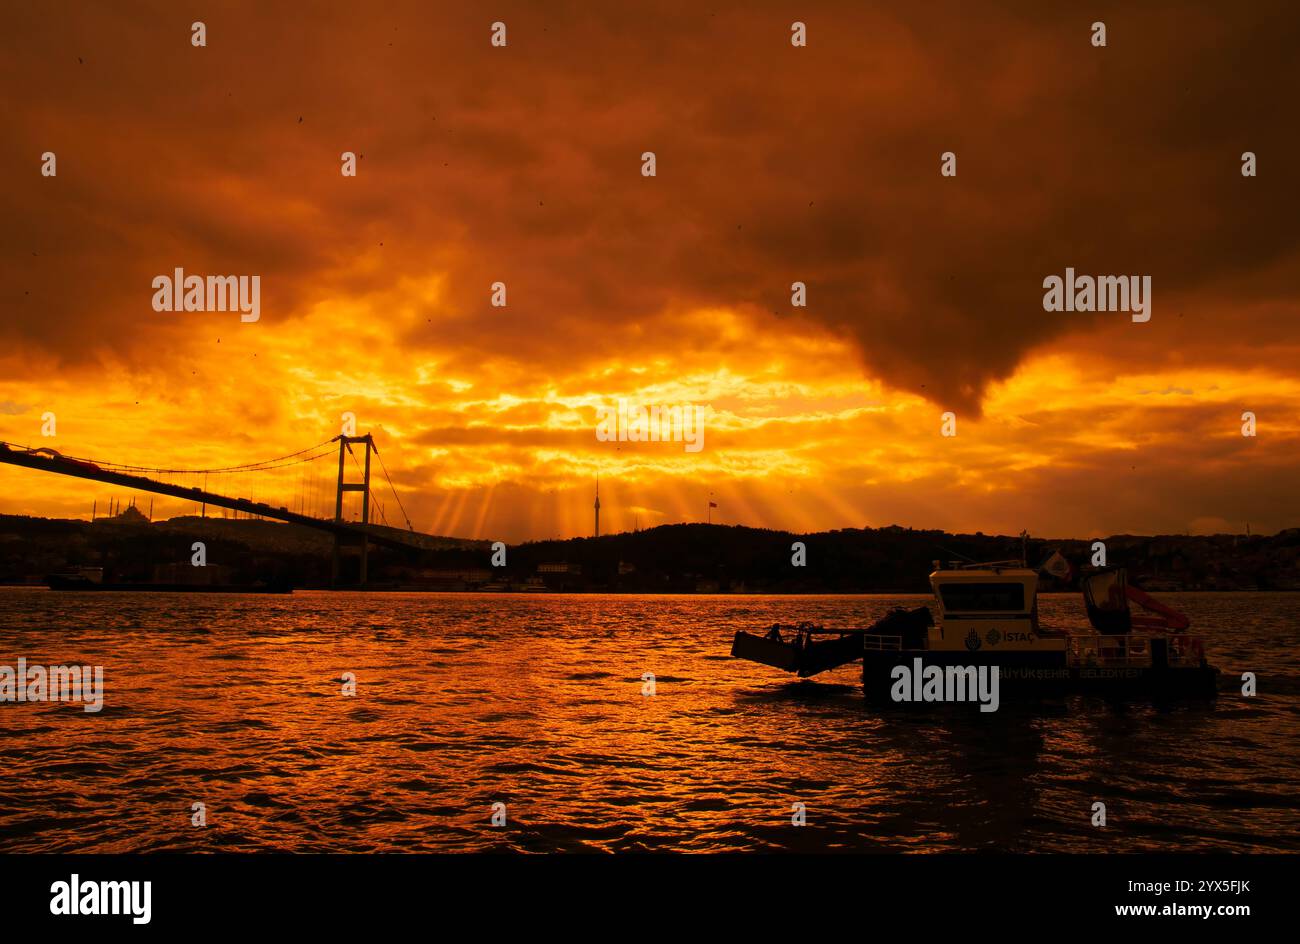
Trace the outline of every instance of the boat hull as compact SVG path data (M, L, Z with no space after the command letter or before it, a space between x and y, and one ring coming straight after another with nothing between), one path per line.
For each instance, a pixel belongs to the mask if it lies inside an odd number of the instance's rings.
M918 658L922 667L975 666L999 667L1000 698L1051 696L1081 693L1114 696L1149 696L1179 698L1212 698L1217 694L1218 669L1203 662L1196 666L1068 665L1060 653L1001 652L996 659L981 658L980 654L919 649L869 652L864 653L862 676L864 694L872 701L891 702L895 666L904 666L912 671Z

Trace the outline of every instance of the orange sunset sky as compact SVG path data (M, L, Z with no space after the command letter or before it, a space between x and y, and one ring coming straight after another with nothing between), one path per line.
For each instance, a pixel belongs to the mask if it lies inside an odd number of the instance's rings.
M1295 110L1300 23L1292 4L786 3L12 3L0 41L0 210L0 439L125 463L204 469L278 456L333 437L346 410L375 438L417 530L510 541L590 533L593 481L600 472L603 531L703 519L711 491L718 521L807 531L892 524L1077 538L1122 533L1273 531L1300 525L1300 154ZM708 406L704 451L688 454L679 444L598 442L595 408L618 399ZM151 280L180 266L188 273L261 276L261 321L245 325L234 312L154 312ZM1090 275L1151 275L1153 318L1043 310L1043 279L1068 267ZM131 496L106 486L0 465L0 513L89 517L92 501ZM340 153L360 154L356 178L340 175ZM808 307L790 307L792 281L807 283ZM790 45L792 22L807 23L808 47ZM494 281L507 283L508 307L489 305ZM956 152L958 176L940 176L942 152ZM1241 176L1242 152L1257 153L1258 177ZM506 23L508 46L490 46L492 22ZM190 45L192 21L206 23L207 47ZM1243 410L1257 414L1258 436L1241 436ZM154 516L194 510L159 497ZM957 414L957 436L939 435L944 411ZM656 152L657 176L641 176L642 152ZM57 177L41 176L43 152L57 154ZM1107 23L1107 47L1090 44L1096 20ZM57 436L40 436L44 412L56 413Z

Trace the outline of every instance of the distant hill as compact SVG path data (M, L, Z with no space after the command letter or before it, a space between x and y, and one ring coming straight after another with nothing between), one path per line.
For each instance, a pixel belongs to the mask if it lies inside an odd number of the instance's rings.
M128 507L121 515L89 521L0 515L0 584L42 583L46 575L79 566L103 566L107 578L125 581L148 581L156 565L190 561L193 541L204 541L209 562L232 566L235 581L281 579L298 586L327 586L334 538L329 533L302 526L267 520L188 516L150 523L136 509ZM487 550L488 542L449 538L432 538L429 543L446 551ZM393 553L371 548L372 561L380 568L399 558Z
M416 589L472 589L488 584L504 587L576 591L836 593L926 592L934 561L982 561L1019 559L1022 545L1017 536L948 533L895 526L801 534L739 526L680 524L600 537L532 542L508 547L505 567L492 567L489 542L437 537L437 548L412 554L372 547L369 574L374 585ZM333 540L330 534L294 525L258 520L188 517L150 524L124 518L84 522L0 515L0 583L37 583L47 574L80 565L104 566L106 575L119 580L148 580L155 565L189 560L194 539L206 542L208 561L232 567L238 580L282 579L301 587L328 585ZM1135 583L1152 590L1300 590L1300 528L1268 536L1115 535L1104 539L1108 563L1126 567ZM1030 564L1037 565L1058 549L1079 568L1092 558L1092 541L1030 538L1026 551ZM806 566L792 565L793 543L805 545ZM1044 590L1066 587L1045 577Z
M1018 536L958 534L893 526L876 529L847 529L807 534L725 525L680 524L600 537L532 542L508 548L507 567L493 569L494 578L518 582L539 574L539 566L552 565L540 577L552 589L598 589L637 592L743 591L789 593L928 592L928 578L935 561L984 561L1020 559L1023 545ZM1136 581L1157 589L1300 589L1300 528L1269 536L1114 536L1105 539L1108 564L1125 566ZM1029 539L1027 549L1029 563L1036 566L1058 549L1078 567L1090 563L1093 541ZM449 552L429 558L434 568L483 567L486 559L482 553ZM792 566L793 543L805 544L806 567ZM1061 586L1051 578L1044 578L1044 589Z

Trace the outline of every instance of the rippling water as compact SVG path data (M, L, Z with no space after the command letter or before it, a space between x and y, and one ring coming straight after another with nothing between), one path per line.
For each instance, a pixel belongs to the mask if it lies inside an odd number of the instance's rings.
M105 672L105 708L95 715L74 704L0 704L0 849L11 851L278 850L310 851L621 850L1299 850L1300 594L1168 594L1169 602L1191 614L1226 682L1217 702L1166 707L1079 697L980 714L956 707L882 714L863 703L856 665L804 682L728 656L732 631L809 618L830 625L862 625L894 606L924 603L921 597L646 596L298 593L288 597L68 593L0 588L0 664L102 664ZM1078 597L1043 596L1039 604L1045 622L1082 622ZM1244 699L1230 682L1248 669L1259 674L1259 697ZM1092 803L1107 803L1108 827L1090 826ZM189 825L194 802L206 804L207 828ZM357 696L342 697L340 677L355 672ZM495 802L506 803L507 826L489 823ZM807 826L791 826L793 803L805 803ZM656 695L642 695L645 672L654 673Z

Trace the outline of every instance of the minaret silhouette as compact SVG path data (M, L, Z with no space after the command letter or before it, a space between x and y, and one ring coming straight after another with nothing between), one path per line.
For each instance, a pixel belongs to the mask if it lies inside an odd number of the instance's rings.
M599 473L596 482L596 490L594 506L594 535L597 539L600 533L599 528L600 507L599 494Z

